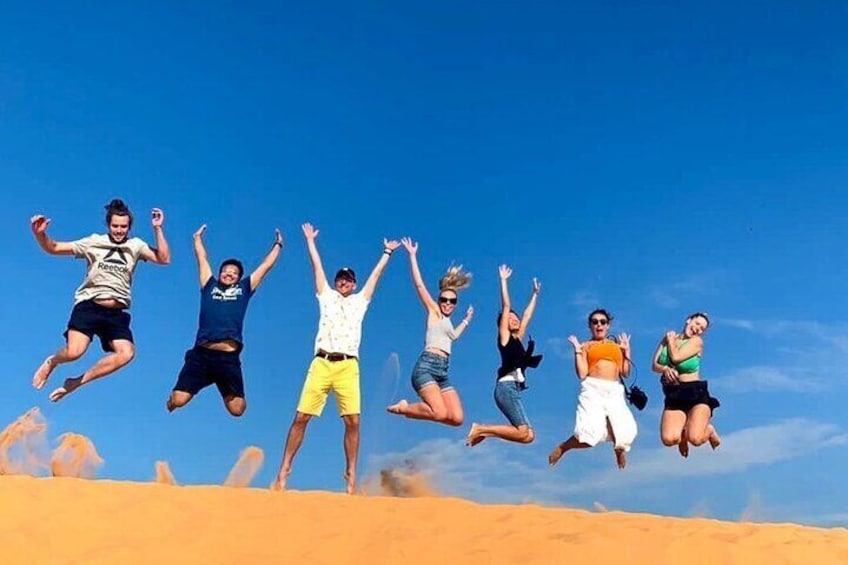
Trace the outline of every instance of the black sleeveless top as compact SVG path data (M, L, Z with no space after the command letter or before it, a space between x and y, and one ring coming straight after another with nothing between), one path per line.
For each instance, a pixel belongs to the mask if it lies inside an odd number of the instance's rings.
M524 371L528 368L534 368L538 366L542 359L543 355L533 355L535 344L531 336L526 349L519 339L511 334L506 345L501 345L499 337L497 343L501 359L501 365L497 372L498 380L517 369ZM525 384L521 382L522 388L526 388Z

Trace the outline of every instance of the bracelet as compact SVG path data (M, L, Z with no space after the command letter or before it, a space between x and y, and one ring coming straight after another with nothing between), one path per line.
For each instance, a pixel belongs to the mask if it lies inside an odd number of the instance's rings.
M463 319L461 323L464 323L467 327L470 323L469 320L465 319Z
M387 249L384 249L383 253L388 255L391 256L393 252L393 251L386 248Z
M281 242L277 241L275 241L272 246L273 248L273 245L279 245L280 248L284 247L283 246Z

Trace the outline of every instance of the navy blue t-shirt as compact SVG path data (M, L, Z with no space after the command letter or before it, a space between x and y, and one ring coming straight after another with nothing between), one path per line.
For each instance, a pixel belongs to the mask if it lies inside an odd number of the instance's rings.
M253 293L250 287L250 277L244 277L237 284L227 287L222 286L215 277L211 277L201 291L201 303L198 330L195 345L226 340L234 340L241 345L243 341L243 324L249 301Z

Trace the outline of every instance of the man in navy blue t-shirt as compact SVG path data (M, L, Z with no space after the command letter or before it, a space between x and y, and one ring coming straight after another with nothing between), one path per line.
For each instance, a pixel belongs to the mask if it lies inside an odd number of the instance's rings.
M201 302L198 329L194 347L186 352L184 365L179 374L177 382L166 404L169 412L186 405L200 390L213 384L217 386L227 409L235 417L241 416L246 408L240 353L243 347L243 323L249 302L253 294L278 259L283 243L280 231L276 229L276 239L270 251L261 263L249 277L243 278L243 265L236 259L227 259L221 265L217 280L213 275L202 239L206 227L205 223L194 235L194 248L198 265L201 290Z

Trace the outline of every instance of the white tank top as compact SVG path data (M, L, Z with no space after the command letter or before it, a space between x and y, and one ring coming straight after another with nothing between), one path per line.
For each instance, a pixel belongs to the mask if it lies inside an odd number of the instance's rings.
M453 325L448 317L442 317L441 319L427 328L425 340L425 349L432 348L441 350L448 354L451 354L451 346L453 341L456 337Z

